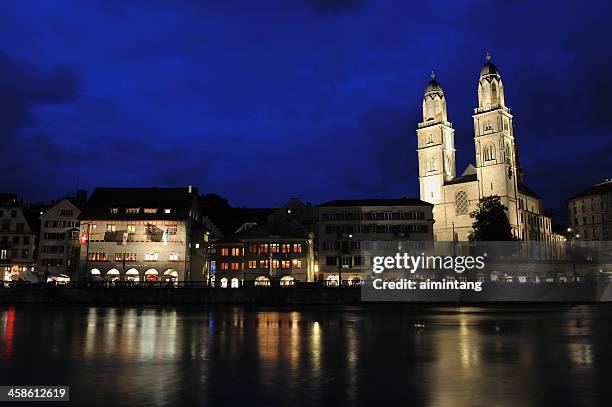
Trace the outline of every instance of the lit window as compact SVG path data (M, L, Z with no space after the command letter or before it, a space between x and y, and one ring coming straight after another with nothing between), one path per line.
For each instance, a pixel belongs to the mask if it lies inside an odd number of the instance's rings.
M128 225L127 228L127 233L130 234L135 234L136 232L136 226L134 225Z
M265 269L267 269L269 266L269 260L260 260L259 265L260 263L260 268Z
M301 253L302 251L302 245L300 244L293 244L293 252L296 253Z
M107 227L107 232L116 232L116 225L114 225L108 224Z
M259 252L262 253L268 253L268 245L266 244L260 244L259 247Z
M178 231L178 226L174 224L172 225L166 225L166 230L169 236L170 235L176 235Z
M280 245L277 243L273 244L270 244L270 252L273 253L278 253Z
M283 260L281 263L281 268L286 269L292 268L291 267L291 261L287 260Z
M257 268L257 261L253 260L249 260L251 261L248 261L248 267L249 269L253 269Z
M297 259L294 259L293 262L293 268L300 269L302 268L302 261Z
M164 208L164 212L165 214L169 214L171 213L171 209L170 208L166 208L165 210Z
M144 260L147 261L158 261L159 257L159 254L157 253L145 253Z
M138 214L140 208L126 208L125 212L127 213L125 214Z
M222 270L228 270L229 265L227 264L229 263L221 263L220 268Z
M110 207L109 212L112 214L118 214L119 208L111 208Z
M291 245L289 244L282 244L281 251L282 249L282 253L286 253L290 252Z
M145 208L144 211L145 214L156 214L157 212L157 208Z
M178 253L170 253L169 256L169 260L172 261L178 261Z
M240 256L240 250L241 252L240 248L235 247L231 249L231 255L234 256Z
M229 249L227 248L221 248L221 256L228 256L229 254Z
M239 263L237 262L232 262L231 265L231 269L234 270L239 270L240 266L239 268Z

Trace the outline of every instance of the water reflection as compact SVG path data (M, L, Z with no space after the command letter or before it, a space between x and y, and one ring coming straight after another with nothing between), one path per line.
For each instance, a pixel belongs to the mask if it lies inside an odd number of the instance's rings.
M302 311L235 307L213 307L205 309L10 307L0 308L0 377L11 382L71 384L73 397L92 405L175 405L187 399L190 404L217 405L370 405L403 400L407 404L443 406L454 405L493 405L506 406L580 402L580 397L594 400L610 391L602 378L611 373L612 341L607 321L612 317L612 306L585 307L540 309L435 308L417 309L409 307L311 308Z

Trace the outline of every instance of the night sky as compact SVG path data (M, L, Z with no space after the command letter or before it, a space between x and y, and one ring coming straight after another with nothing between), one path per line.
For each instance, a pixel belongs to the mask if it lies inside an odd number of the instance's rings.
M0 7L0 190L16 192L28 200L46 200L97 186L197 186L201 192L217 192L236 206L276 206L294 196L313 203L342 198L418 196L416 126L421 118L421 101L431 70L435 69L447 97L449 117L456 130L458 174L474 159L472 112L477 103L477 81L486 51L490 51L504 81L507 103L515 117L515 133L527 184L545 198L545 207L564 214L564 199L596 182L612 176L612 69L612 18L607 2L459 1L276 0L172 1L6 1Z

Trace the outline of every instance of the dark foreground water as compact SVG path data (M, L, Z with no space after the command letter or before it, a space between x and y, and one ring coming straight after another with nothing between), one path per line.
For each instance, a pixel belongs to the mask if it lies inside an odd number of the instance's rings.
M203 406L375 406L394 405L471 406L591 405L611 405L612 385L612 305L577 306L454 308L415 306L326 307L304 308L300 310L234 307L186 308L84 308L49 306L0 307L0 385L70 385L72 405L103 406L119 405L142 406L170 405Z

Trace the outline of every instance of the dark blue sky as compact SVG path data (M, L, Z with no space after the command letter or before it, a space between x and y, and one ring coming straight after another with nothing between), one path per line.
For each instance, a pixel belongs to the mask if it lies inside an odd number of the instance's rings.
M422 93L434 68L447 96L449 118L455 125L459 174L474 155L472 113L477 101L476 84L487 49L502 72L507 102L515 116L516 136L527 184L545 197L545 207L564 212L563 199L612 174L612 83L610 64L612 57L611 14L606 2L469 1L268 0L180 1L2 1L0 8L0 190L16 191L31 200L44 200L73 192L78 186L91 190L96 186L170 186L194 184L203 192L217 192L239 206L277 206L293 195L314 203L337 198L418 196L415 124L420 120Z

